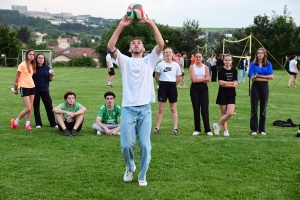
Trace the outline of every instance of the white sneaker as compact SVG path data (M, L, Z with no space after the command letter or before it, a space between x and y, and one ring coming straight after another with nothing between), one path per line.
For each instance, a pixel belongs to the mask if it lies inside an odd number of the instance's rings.
M133 178L133 173L136 169L136 165L134 165L134 167L133 171L128 171L126 167L126 171L123 178L124 182L131 182Z
M194 131L192 135L195 136L199 135L201 133L197 131Z
M97 135L101 135L102 133L99 131L97 131Z
M38 129L42 127L39 125L36 126L37 130Z
M205 133L209 136L213 136L213 134L214 133L210 132Z
M56 128L58 128L58 125L55 125L57 126L53 126Z
M265 136L266 134L266 132L261 132L261 135Z
M118 132L115 134L120 136L120 132Z
M213 123L214 133L215 135L219 135L220 127L217 123Z
M252 135L257 135L257 132L252 132Z
M228 131L224 131L224 136L229 136L229 131L227 130Z
M178 84L177 88L181 88L180 84L179 86Z
M147 182L146 179L140 179L139 181L138 179L139 186L147 186Z

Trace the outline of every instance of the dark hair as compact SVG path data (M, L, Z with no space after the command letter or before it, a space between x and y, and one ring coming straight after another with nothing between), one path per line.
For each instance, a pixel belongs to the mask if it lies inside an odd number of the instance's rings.
M203 58L203 52L197 51L199 52L195 52L195 55L199 53L200 54L201 54Z
M186 55L186 52L183 52L182 51L181 56Z
M42 55L44 57L44 61L42 65L42 66L46 65L46 59L44 55L45 54L40 53L38 54L37 54L35 58L36 64L37 66L38 61L37 63L38 59L38 56Z
M76 94L75 93L71 91L67 91L64 95L64 100L66 100L67 99L69 95L74 95L74 96L76 100Z
M138 40L141 41L141 42L144 48L144 46L143 42L140 38L136 37L133 37L135 38L132 38L130 42L129 47L131 46L131 42L134 40Z
M262 61L262 65L265 66L269 65L268 64L267 55L267 53L265 49L261 47L262 48L258 48L255 54L254 62L256 65L260 65L259 64L257 56L258 51L261 50L264 52L264 56Z
M105 100L107 96L113 96L113 98L115 98L115 94L113 92L110 91L106 92L104 95Z
M289 57L289 59L290 61L294 59L296 56L297 55L293 55Z
M33 67L33 72L35 75L36 71L36 63L34 58L31 62L31 63ZM35 52L34 51L33 49L28 49L26 52L25 57L25 61L28 61L28 55L31 51ZM28 72L31 72L30 66L27 66Z

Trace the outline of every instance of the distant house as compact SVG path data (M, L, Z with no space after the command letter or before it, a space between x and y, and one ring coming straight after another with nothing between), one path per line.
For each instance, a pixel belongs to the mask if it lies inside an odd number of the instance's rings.
M232 38L232 34L225 34L225 37L228 38Z
M86 56L91 56L98 67L100 65L98 59L98 54L96 54L94 49L90 48L66 48L68 49L64 49L61 51L56 53L56 55L53 59L53 63L57 62L58 61L68 61L75 57Z
M69 48L72 41L72 39L70 38L59 38L57 39L58 45L58 46L64 49Z

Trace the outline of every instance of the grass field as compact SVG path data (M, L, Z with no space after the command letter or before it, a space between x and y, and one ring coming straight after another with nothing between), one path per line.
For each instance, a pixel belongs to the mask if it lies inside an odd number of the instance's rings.
M236 108L237 118L233 116L229 122L230 137L218 136L207 136L203 134L193 137L193 118L192 107L189 95L189 89L179 89L178 109L179 119L179 136L170 135L172 128L171 116L167 106L159 135L151 135L152 147L152 159L147 175L148 187L138 187L137 176L139 169L139 151L138 144L135 153L135 161L138 167L132 183L124 183L123 178L125 167L120 146L120 140L118 136L98 136L91 128L100 107L104 102L103 94L107 91L107 71L103 68L54 68L55 72L54 80L51 84L51 94L54 107L62 102L64 93L68 90L76 92L78 101L87 108L83 129L76 137L65 137L57 129L49 127L43 106L41 110L44 127L30 131L24 131L25 119L21 121L19 129L13 131L9 125L10 118L15 118L24 107L20 97L13 94L10 90L13 84L16 68L0 67L0 103L1 107L0 130L0 200L21 199L300 199L300 170L299 158L300 140L294 136L298 128L284 128L272 126L272 122L279 119L284 120L291 118L296 123L300 123L299 101L300 87L287 89L288 75L284 75L284 71L275 71L275 79L270 82L271 89L267 114L267 136L250 136L249 131L249 120L250 108L248 92L248 84L238 84L237 89L237 101ZM217 83L209 83L210 105L210 124L217 121L220 115L219 107L215 103L218 87ZM116 93L116 103L121 104L122 94L120 70L116 69L116 77L110 90ZM153 126L157 108L157 102L152 105L153 117ZM186 68L186 77L190 76ZM33 116L31 125L35 125Z

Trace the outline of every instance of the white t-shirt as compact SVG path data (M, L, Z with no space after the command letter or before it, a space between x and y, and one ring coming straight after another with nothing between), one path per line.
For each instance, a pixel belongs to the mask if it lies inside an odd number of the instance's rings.
M129 57L123 54L118 50L118 55L116 59L116 63L118 66L122 74L123 96L122 103L122 107L136 106L140 106L155 102L155 96L153 80L152 74L155 67L160 60L160 56L161 55L157 56L156 51L156 46L150 54L142 58L135 58Z
M215 66L216 64L216 59L214 58L208 58L206 62L207 62L211 65L209 66Z
M206 65L203 64L202 67L198 68L195 64L193 65L194 73L196 78L204 78L206 74L206 69L205 71Z
M292 72L296 73L295 65L297 65L297 61L293 59L293 60L290 61L289 66L289 71Z
M109 62L109 67L112 68L113 68L113 64L112 59L110 54L107 54L106 57L106 61Z
M172 63L167 63L164 61L163 61L159 63L154 71L160 73L160 75L159 80L161 81L172 82L176 82L176 76L180 76L181 75L181 71L180 67L178 63L174 61L174 63L172 60Z

